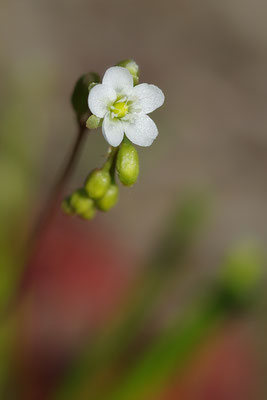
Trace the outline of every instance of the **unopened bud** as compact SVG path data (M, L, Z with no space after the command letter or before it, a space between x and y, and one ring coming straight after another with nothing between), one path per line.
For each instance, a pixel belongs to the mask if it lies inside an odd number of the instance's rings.
M109 172L99 169L94 169L89 175L85 183L85 189L88 195L93 199L98 199L104 196L110 184L111 180L111 178Z
M85 213L90 212L88 211L95 208L94 203L94 201L90 198L88 196L84 189L79 189L72 194L70 198L70 205L75 212L76 213L81 216Z
M111 184L105 194L102 198L97 200L96 203L97 207L102 211L107 211L114 207L116 204L118 200L119 190L118 191L118 186L115 184Z
M139 81L139 67L137 63L133 60L129 59L125 60L124 60L118 63L117 65L125 68L130 72L133 77L134 83L134 85L137 85Z
M80 216L80 217L84 219L89 220L93 219L96 213L96 208L93 206L84 212L78 215Z
M139 173L139 161L138 152L132 144L127 142L123 142L119 149L116 162L116 166L119 176L120 181L125 185L129 186L133 185L136 181L138 177Z

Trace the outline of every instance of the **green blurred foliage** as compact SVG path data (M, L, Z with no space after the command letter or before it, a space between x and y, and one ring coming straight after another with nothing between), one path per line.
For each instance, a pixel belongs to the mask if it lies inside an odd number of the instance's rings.
M6 76L1 85L2 101L0 112L0 235L0 356L1 360L0 367L0 391L5 383L14 349L13 338L18 328L14 320L14 314L10 318L7 314L18 284L23 269L27 245L28 234L31 222L30 216L37 206L36 191L39 184L38 179L41 169L41 162L43 155L43 143L45 123L47 117L43 111L43 102L51 87L51 78L40 65L31 64L28 69L21 71L14 67L2 71L2 76ZM7 397L0 394L1 399Z
M138 344L153 312L158 308L162 296L167 296L170 281L177 278L186 264L186 256L206 220L209 201L205 196L193 195L184 199L169 217L166 227L146 264L145 273L133 289L120 315L104 329L102 333L84 347L82 353L74 363L55 397L56 400L74 399L84 400L88 398L96 400L141 400L156 399L165 388L170 378L185 367L200 347L207 342L210 336L229 319L255 302L256 294L264 264L263 254L257 247L244 244L236 246L228 253L215 280L208 283L185 308L182 315L178 314L169 324L150 338L145 347Z

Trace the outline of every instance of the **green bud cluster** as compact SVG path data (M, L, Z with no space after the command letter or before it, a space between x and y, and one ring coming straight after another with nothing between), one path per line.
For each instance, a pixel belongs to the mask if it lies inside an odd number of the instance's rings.
M77 189L69 196L64 199L62 203L62 211L68 215L76 215L84 219L90 220L94 217L97 211L107 212L117 204L119 196L119 188L116 182L116 175L124 186L131 186L136 183L139 173L139 161L138 152L128 139L125 137L120 146L115 148L111 147L108 153L106 161L102 167L94 169L90 172L82 188ZM103 120L94 115L89 115L88 108L88 94L92 88L100 82L100 78L98 74L94 73L89 73L80 77L75 86L71 99L72 105L77 117L79 125L86 127L91 130L98 128L102 125ZM139 67L134 60L128 59L120 62L116 65L126 68L130 72L133 77L134 85L137 85L139 81ZM123 103L117 103L116 108L118 115L122 116L125 111Z
M94 217L96 212L96 208L94 202L91 198L89 198L84 188L82 188L73 192L69 197L65 198L63 202L62 203L62 208L63 212L69 215L77 215L84 219L90 220Z
M135 148L128 140L124 139L121 145L117 148L111 148L107 157L107 159L102 168L98 168L91 171L86 180L83 187L75 191L62 202L62 209L65 214L72 215L76 215L84 219L91 220L95 215L97 210L104 212L107 212L117 204L119 196L119 188L116 182L116 171L119 179L122 184L128 186L132 186L137 180L139 172L139 162L137 150Z

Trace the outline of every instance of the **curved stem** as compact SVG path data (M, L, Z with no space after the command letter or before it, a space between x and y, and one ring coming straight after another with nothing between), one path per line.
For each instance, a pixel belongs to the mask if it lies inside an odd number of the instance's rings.
M87 128L80 124L78 133L71 152L67 162L59 178L51 192L49 198L43 211L41 214L33 231L33 238L38 236L40 232L50 221L53 217L61 201L61 196L70 175L74 167L81 148L81 145L85 136Z

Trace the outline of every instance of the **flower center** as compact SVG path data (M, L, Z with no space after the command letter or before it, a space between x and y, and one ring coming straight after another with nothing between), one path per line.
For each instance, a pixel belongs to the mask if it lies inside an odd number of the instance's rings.
M128 113L129 109L127 102L125 102L118 100L120 101L116 101L111 108L112 114L113 112L114 117L118 118L122 118Z

